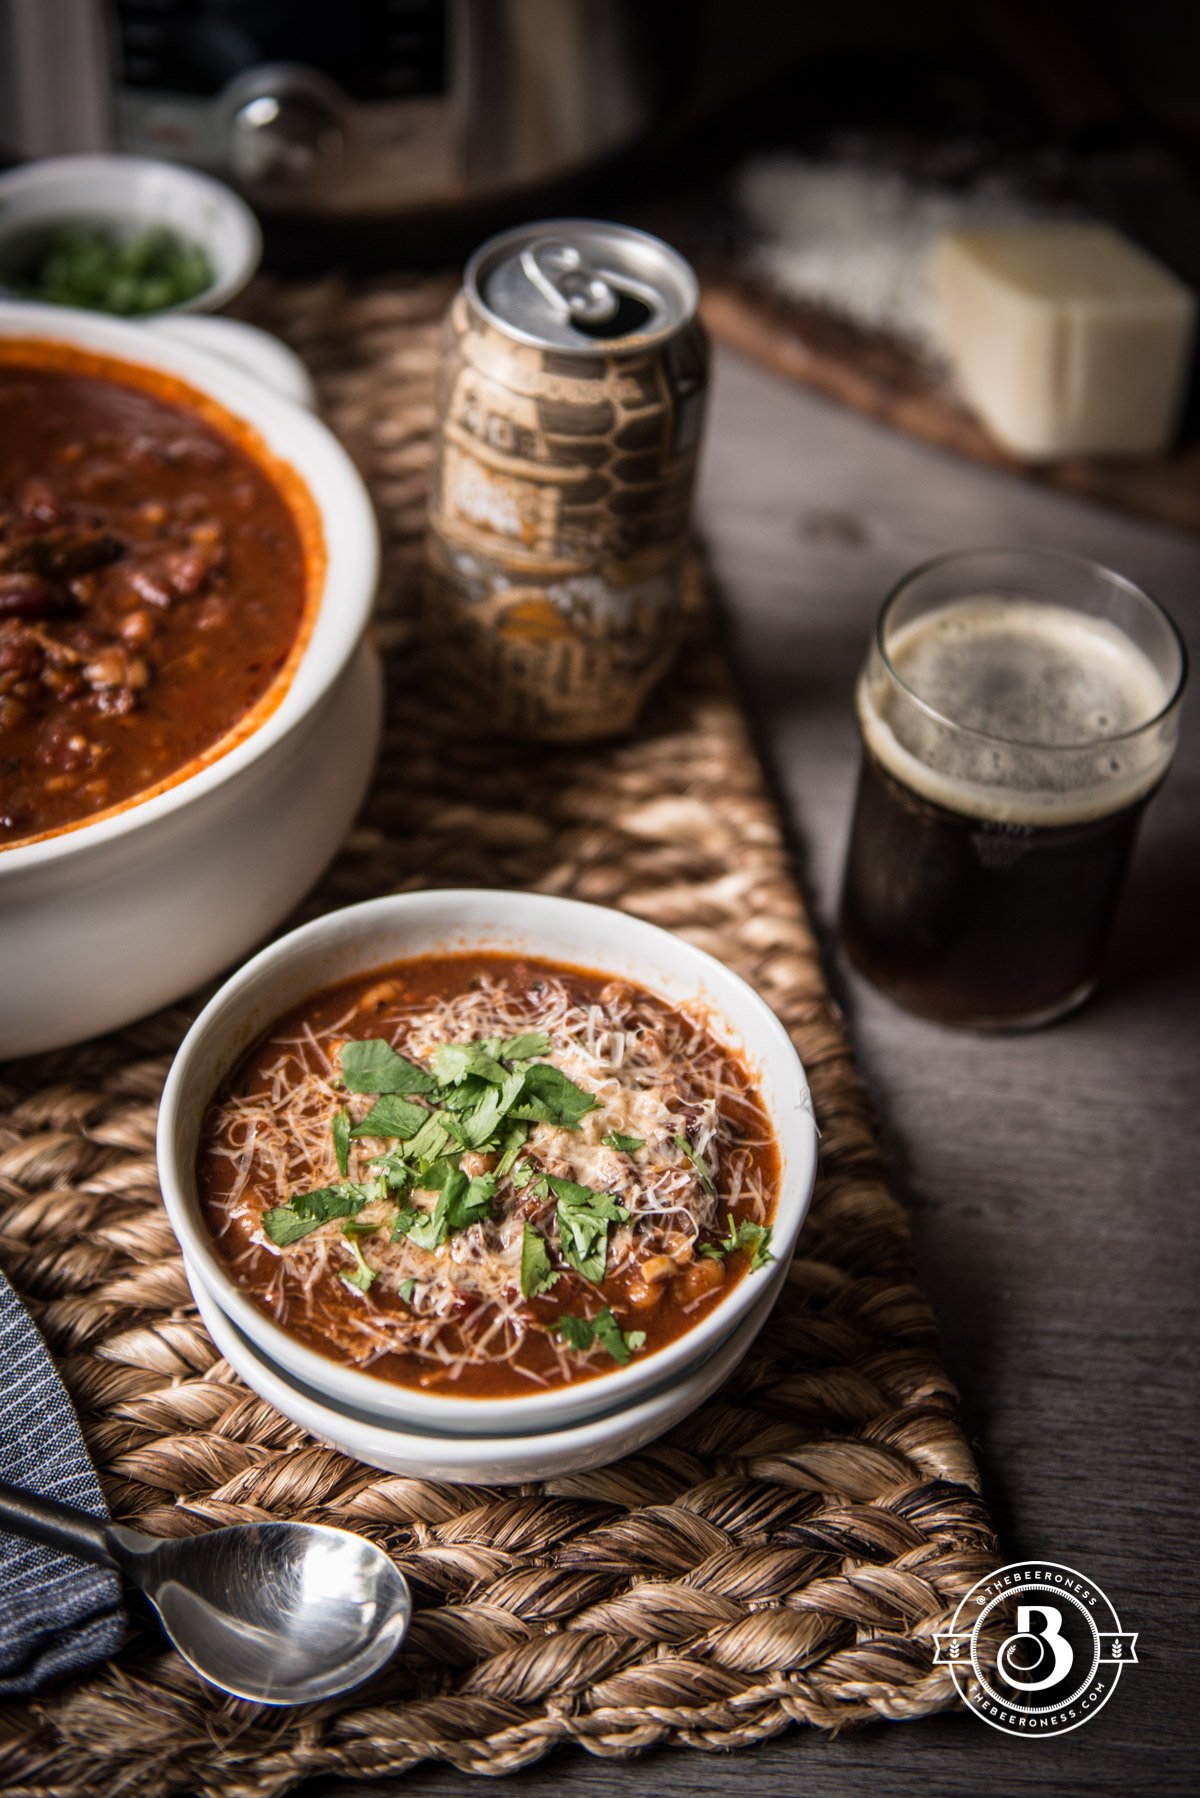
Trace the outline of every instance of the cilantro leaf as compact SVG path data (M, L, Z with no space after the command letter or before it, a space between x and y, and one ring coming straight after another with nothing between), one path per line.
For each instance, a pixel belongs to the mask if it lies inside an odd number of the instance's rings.
M408 1234L412 1227L427 1215L421 1207L407 1206L399 1209L393 1221L392 1234L392 1241L397 1241L401 1237Z
M411 1304L412 1296L416 1283L415 1278L409 1277L400 1282L398 1290L402 1301L406 1304Z
M499 1134L498 1144L501 1154L495 1170L498 1179L502 1179L514 1170L518 1157L528 1138L530 1126L523 1121L508 1119Z
M749 1257L749 1271L757 1271L774 1259L768 1249L772 1233L771 1226L758 1224L750 1220L737 1221L732 1212L728 1212L729 1231L719 1244L709 1243L700 1245L699 1254L706 1258L723 1260L727 1255L740 1250Z
M554 1327L572 1350L586 1352L596 1341L621 1365L626 1365L634 1352L644 1346L646 1338L644 1331L623 1332L610 1309L606 1306L593 1321L567 1314L560 1317Z
M527 1222L523 1229L521 1253L520 1282L523 1295L529 1299L549 1291L561 1276L552 1267L546 1242L540 1232Z
M604 1308L592 1322L597 1342L608 1351L611 1357L621 1365L626 1365L634 1352L644 1346L646 1333L640 1330L623 1333L610 1309Z
M547 1175L547 1184L557 1199L572 1206L589 1209L597 1216L606 1220L618 1222L629 1221L630 1211L610 1194L601 1192L556 1176Z
M402 1153L392 1152L373 1159L370 1164L393 1192L407 1192L414 1185L418 1170L406 1155Z
M512 1115L516 1118L532 1122L544 1122L571 1129L578 1129L580 1120L585 1113L596 1107L597 1101L593 1095L585 1092L551 1063L536 1062L524 1070L523 1089L519 1100L512 1108Z
M744 1219L738 1226L738 1237L739 1247L750 1256L750 1271L757 1271L775 1258L768 1250L772 1232L770 1225L761 1225Z
M340 1175L345 1179L348 1173L348 1159L350 1139L350 1121L348 1112L343 1109L337 1112L332 1120L331 1131L337 1167Z
M462 1116L459 1127L462 1138L466 1147L478 1149L490 1144L497 1133L504 1115L521 1093L523 1084L523 1074L515 1073L506 1076L502 1085L489 1087L475 1110Z
M366 1293L376 1277L376 1272L366 1261L356 1239L351 1238L347 1241L356 1262L355 1272L343 1273L339 1276L345 1284Z
M487 1052L480 1043L442 1044L436 1047L431 1058L433 1070L439 1082L447 1086L457 1085L470 1074L497 1085L502 1084L508 1076L507 1071L495 1057Z
M711 1195L715 1193L715 1187L711 1173L706 1163L687 1137L681 1134L676 1134L673 1139L675 1144L685 1153L694 1166L705 1190Z
M525 1187L535 1178L536 1170L532 1163L523 1162L513 1170L512 1179L513 1186L520 1191Z
M287 1246L308 1234L324 1223L339 1218L352 1217L375 1193L374 1187L350 1182L341 1182L335 1185L296 1195L283 1206L273 1208L265 1212L262 1219L263 1229L269 1240L277 1246Z
M400 1095L387 1094L381 1097L357 1126L350 1130L349 1135L355 1139L367 1137L404 1140L413 1137L430 1115L427 1109Z
M450 1177L458 1171L459 1165L457 1158L449 1156L443 1156L423 1166L417 1181L420 1190L440 1193Z
M497 1177L489 1172L469 1179L459 1171L457 1178L465 1184L459 1187L453 1175L443 1188L439 1203L444 1203L447 1226L453 1230L464 1229L490 1215Z
M348 1090L375 1095L425 1093L433 1091L435 1080L416 1064L399 1054L383 1039L369 1039L360 1041L349 1041L342 1045L340 1059L342 1077Z
M645 1139L613 1130L607 1133L602 1139L604 1145L614 1150L625 1153L635 1153L643 1147Z
M427 1164L434 1162L443 1156L453 1137L447 1114L440 1112L429 1112L421 1126L406 1143L406 1155Z
M530 1059L549 1054L551 1049L551 1040L547 1033L539 1030L509 1038L504 1041L497 1052L502 1059L509 1061Z
M555 1331L564 1339L570 1348L580 1352L585 1351L592 1346L595 1334L592 1324L588 1320L568 1314L559 1317L554 1327Z
M315 1218L306 1219L286 1206L269 1209L262 1216L262 1226L265 1234L272 1243L281 1247L288 1246L317 1228L320 1220Z
M557 1199L556 1215L561 1253L568 1263L587 1279L596 1284L603 1280L607 1261L608 1225L610 1221L625 1222L631 1213L609 1196L569 1181L548 1175L545 1182Z
M495 1174L485 1174L471 1179L459 1169L453 1167L447 1174L432 1212L413 1207L402 1213L395 1227L395 1235L403 1234L418 1247L431 1252L444 1243L450 1231L466 1228L486 1217L490 1212L496 1181Z

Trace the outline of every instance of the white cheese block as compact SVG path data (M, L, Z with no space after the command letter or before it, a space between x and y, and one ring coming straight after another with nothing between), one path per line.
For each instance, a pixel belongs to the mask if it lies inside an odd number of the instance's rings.
M1075 455L1147 456L1167 448L1175 432L1187 382L1196 311L1195 296L1172 273L1111 227L1093 224L1067 223L949 231L936 243L930 271L947 347L962 394L1000 444L1024 459L1039 460Z

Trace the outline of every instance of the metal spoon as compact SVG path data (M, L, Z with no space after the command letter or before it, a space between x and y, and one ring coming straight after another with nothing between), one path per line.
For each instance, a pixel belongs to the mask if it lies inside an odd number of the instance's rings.
M358 1535L321 1525L281 1522L236 1525L181 1539L157 1538L0 1481L0 1529L122 1572L148 1596L176 1648L203 1679L233 1695L276 1706L324 1700L356 1686L384 1665L404 1639L412 1610L408 1582L381 1549Z

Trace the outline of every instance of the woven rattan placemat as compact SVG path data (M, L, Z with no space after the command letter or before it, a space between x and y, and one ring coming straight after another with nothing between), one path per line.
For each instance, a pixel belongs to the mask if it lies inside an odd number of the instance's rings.
M686 650L634 739L589 750L519 751L470 738L423 694L413 610L437 326L447 287L396 282L350 291L333 284L260 293L254 315L282 332L310 360L326 412L368 475L386 539L380 634L392 677L388 735L369 803L308 913L406 886L481 884L524 886L619 906L687 935L753 981L791 1030L809 1074L822 1136L819 1186L783 1298L733 1384L662 1441L622 1464L537 1486L472 1490L383 1474L316 1444L247 1390L217 1355L192 1306L154 1177L154 1110L171 1055L196 1008L194 1000L103 1040L0 1072L0 1263L36 1313L76 1401L115 1516L170 1535L271 1516L304 1517L358 1529L387 1545L413 1584L418 1607L407 1645L382 1680L341 1702L287 1713L220 1699L201 1685L144 1619L118 1663L69 1689L0 1711L0 1788L9 1793L271 1796L308 1774L382 1776L429 1757L490 1774L519 1768L567 1741L610 1756L669 1741L713 1749L755 1742L788 1726L916 1718L955 1701L947 1668L933 1666L933 1638L969 1586L995 1562L994 1541L927 1307L913 1282L908 1222L887 1184L865 1101L764 782L701 606Z

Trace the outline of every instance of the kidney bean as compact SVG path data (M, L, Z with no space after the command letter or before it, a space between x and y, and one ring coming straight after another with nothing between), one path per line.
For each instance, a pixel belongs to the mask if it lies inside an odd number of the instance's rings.
M31 572L0 573L0 617L31 618L47 617L63 608L65 595L42 576Z

